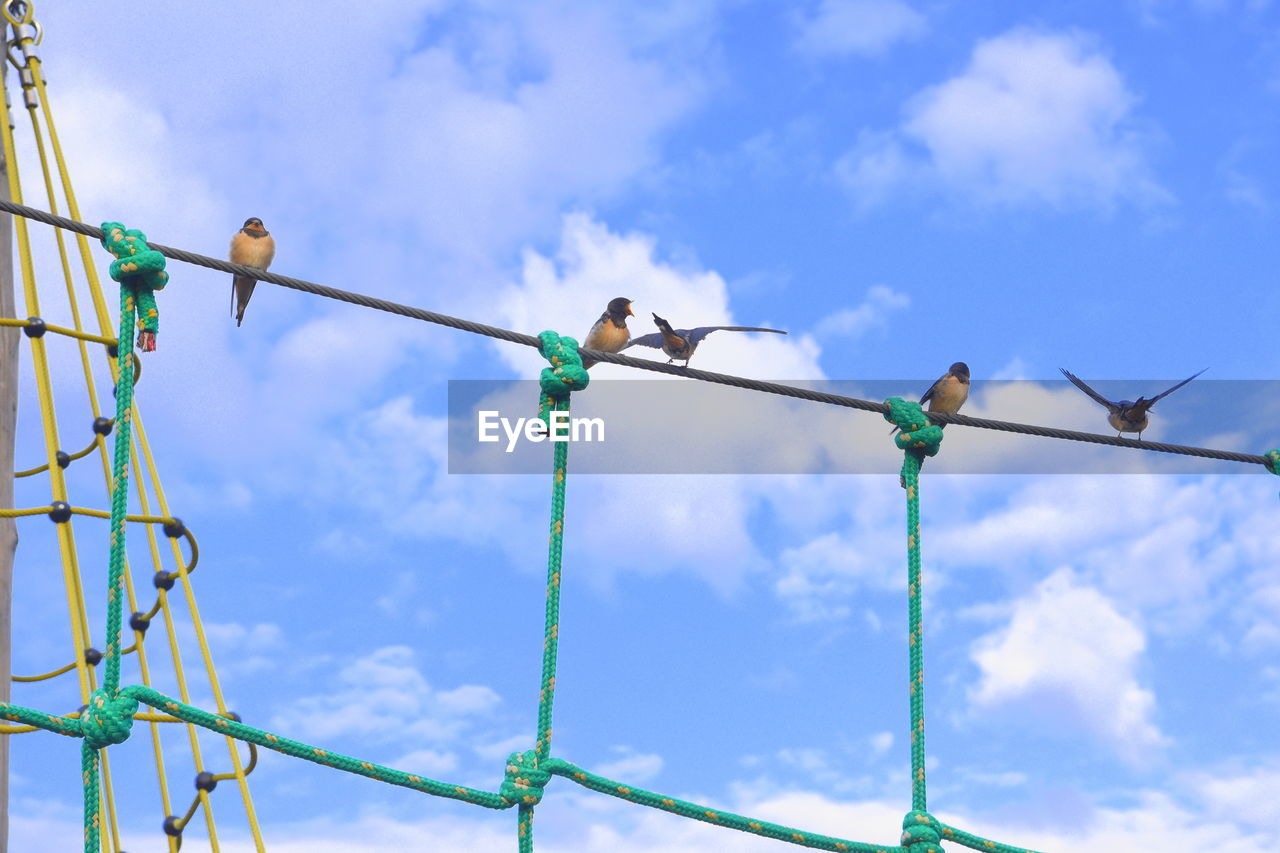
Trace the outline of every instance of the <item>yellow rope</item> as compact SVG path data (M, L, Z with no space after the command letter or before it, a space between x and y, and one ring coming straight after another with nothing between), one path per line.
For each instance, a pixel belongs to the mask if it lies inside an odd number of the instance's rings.
M45 331L77 340L94 418L100 416L88 344L118 345L88 240L82 235L75 236L100 334L90 333L83 328L71 264L61 230L54 230L74 328L45 323ZM83 704L96 686L95 670L84 661L82 651L90 646L90 633L71 520L57 525L73 640L79 652L76 662L51 673L18 680L50 678L76 669ZM129 521L145 524L154 571L165 572L155 526L173 522L137 405L133 409L135 452L133 462L142 512L126 516ZM39 120L42 114L57 173L71 216L81 216L52 114L39 60L32 57L27 65L38 98L27 106L51 211L58 208L49 158ZM44 465L19 473L29 476L49 471L53 501L69 504L65 477L57 462L59 440L53 401L52 383L44 337L30 337L47 459ZM168 574L181 583L213 695L220 713L228 713L189 577L199 559L197 539L185 527L182 536L187 539L191 558L185 561L178 540L168 536L176 569ZM247 769L241 759L234 739L227 737L227 744L234 771L214 776L219 780L236 779L257 850L265 849L245 776L257 765L256 749L251 749ZM158 589L156 603L146 615L149 620L162 613L180 694L186 703L191 699L176 633L176 622L166 590ZM26 309L29 317L40 317L40 306L32 260L31 238L25 220L17 219L16 227ZM163 714L139 714L136 718L150 724L163 809L166 815L173 813L160 736L160 723L182 722ZM121 849L109 764L104 759L102 795L109 832L102 834L102 846ZM13 129L0 121L11 197L21 204L22 200ZM69 458L82 459L98 447L109 494L110 466L107 443L97 435L91 445ZM197 800L203 808L212 850L219 851L212 804L207 792L200 791ZM144 685L151 681L143 633L135 630L134 647ZM196 771L204 772L196 726L186 722ZM0 517L23 517L49 513L49 506L27 509L0 509ZM132 612L139 612L136 591L126 564L125 585ZM103 510L69 506L70 514L107 519L111 515ZM0 326L27 327L33 324L21 318L0 318ZM145 484L149 480L161 514L152 514ZM0 733L18 733L29 730L27 726L0 726ZM116 358L107 359L113 380L119 371ZM171 853L178 849L179 839L165 836Z
M96 436L94 440L84 449L68 456L68 460L73 461L80 459L90 454L97 446L98 442ZM32 476L47 471L49 467L47 463L38 467L26 470L15 472L14 478L22 478Z
M85 341L100 343L108 345L113 345L117 343L116 339L88 333L64 327L46 323L45 327L47 332L63 335ZM26 327L31 325L30 321L14 318L0 318L0 326L21 327ZM56 206L50 199L51 211L56 212ZM55 229L56 232L60 233L60 229Z

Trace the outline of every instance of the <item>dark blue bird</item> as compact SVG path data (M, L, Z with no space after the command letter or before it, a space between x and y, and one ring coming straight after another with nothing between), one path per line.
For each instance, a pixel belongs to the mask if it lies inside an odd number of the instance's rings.
M653 318L660 331L631 339L627 346L639 345L662 349L669 357L669 364L678 359L684 361L686 366L700 343L711 333L717 331L764 332L787 334L785 331L758 327L726 326L711 326L688 329L673 329L669 322L654 313Z
M1060 368L1065 377L1091 398L1109 410L1108 422L1112 428L1117 429L1117 437L1126 432L1136 432L1140 441L1141 434L1149 425L1148 411L1158 401L1202 374L1204 370L1178 383L1150 399L1141 397L1136 401L1123 400L1119 401L1111 401L1101 395L1073 374L1064 369Z

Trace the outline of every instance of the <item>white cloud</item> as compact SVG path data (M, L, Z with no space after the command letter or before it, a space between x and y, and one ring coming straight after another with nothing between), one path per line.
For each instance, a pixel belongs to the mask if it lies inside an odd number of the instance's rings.
M926 17L901 0L823 0L814 13L799 20L795 46L803 53L818 58L838 57L847 55L880 56L897 43L918 38L927 30Z
M1262 829L1280 825L1280 799L1274 795L1280 788L1280 764L1273 760L1269 765L1265 764L1246 768L1225 769L1191 773L1184 781L1213 817L1241 822Z
M1009 624L975 642L970 655L980 671L980 679L970 692L970 699L979 710L1036 699L1068 703L1072 713L1088 728L1114 742L1119 751L1131 760L1166 741L1153 721L1156 703L1154 693L1138 683L1137 673L1147 641L1141 627L1123 615L1101 592L1080 582L1072 572L1064 569L1054 573L1014 605Z
M1080 32L1057 34L1018 29L979 43L962 74L916 94L906 105L901 126L890 133L864 132L857 144L837 162L836 173L863 206L880 202L899 190L931 188L970 202L1004 205L1041 204L1059 208L1088 206L1108 209L1121 201L1148 205L1168 202L1168 195L1152 178L1147 153L1150 135L1132 115L1137 100L1113 64Z
M581 339L612 297L623 296L633 300L636 316L628 322L634 336L654 330L651 313L655 311L678 327L705 325L770 325L770 317L736 317L730 309L727 285L719 273L658 261L654 239L639 233L618 235L585 214L572 214L564 219L559 251L554 259L527 251L521 280L498 298L495 306L510 327L535 331L549 328ZM817 361L820 349L811 336L794 332L789 335L721 335L707 339L695 355L700 369L766 378L798 379L822 377ZM510 364L525 375L534 375L546 362L526 348L503 346L501 353ZM592 377L637 378L634 370L603 363L592 369ZM661 351L632 348L626 354L644 358Z
M409 772L421 773L438 778L455 771L458 765L458 756L452 752L429 749L420 749L405 754L391 764L396 767Z
M818 337L841 337L860 338L874 328L882 328L887 324L889 315L910 306L910 297L883 285L874 285L869 288L863 301L857 307L834 310L822 319L813 332Z
M612 750L619 756L611 761L594 768L594 772L604 777L632 784L643 784L658 776L665 763L660 755L652 753L638 753L628 747L616 747Z
M448 691L439 691L431 687L414 662L414 652L405 646L387 646L352 661L339 670L335 689L323 694L299 699L282 705L272 719L272 726L300 737L327 740L348 736L405 743L417 741L440 742L456 738L476 718L483 718L500 704L500 697L490 688L478 685L463 685Z

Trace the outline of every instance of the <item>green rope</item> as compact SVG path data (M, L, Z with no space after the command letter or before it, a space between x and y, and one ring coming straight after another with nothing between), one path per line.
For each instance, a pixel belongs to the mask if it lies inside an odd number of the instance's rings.
M105 670L102 688L94 691L78 725L84 741L82 748L86 853L94 853L99 849L101 824L98 768L99 750L128 739L138 701L119 693L121 655L122 583L125 555L128 478L131 449L131 423L134 357L131 344L137 315L142 329L138 345L152 351L159 320L153 292L166 286L165 257L147 246L143 232L125 229L120 223L104 222L102 245L116 257L110 268L110 276L120 283L121 306L117 356L116 409L111 496L110 543L108 574L106 644L103 655Z
M810 848L831 851L852 851L856 853L906 853L905 847L869 844L811 833L707 807L620 783L591 773L564 760L551 758L543 766L552 774L566 778L594 791L688 818Z
M939 824L943 838L948 841L952 841L975 850L984 851L988 853L1038 853L1029 848L1013 846L990 840L971 834L945 824Z
M459 800L495 810L510 808L511 804L495 793L438 781L341 754L259 729L179 701L146 686L134 685L121 689L120 699L144 704L194 725L293 757L394 785L441 797ZM0 703L0 717L55 733L74 737L83 736L81 721L74 718L55 716L11 704Z
M168 282L168 274L164 271L166 259L160 252L149 247L144 233L135 229L127 229L119 222L103 222L101 244L116 257L109 270L111 278L123 285L127 283L136 298L139 332L138 348L148 352L155 350L155 336L159 330L159 314L154 292L163 289ZM132 325L129 338L119 338L122 342L132 339Z
M890 397L885 418L901 430L895 436L895 444L905 452L901 480L906 492L907 512L909 649L912 787L912 809L904 821L903 845L914 853L941 853L937 822L927 811L925 768L923 646L919 507L919 474L923 458L937 454L943 435L941 427L931 424L918 403Z
M1264 454L1266 461L1266 467L1274 474L1280 475L1280 449L1273 449Z
M554 457L543 655L535 747L532 751L511 756L508 762L509 776L513 767L524 771L517 784L529 788L534 778L540 780L536 794L520 791L518 821L518 841L520 853L531 853L533 849L533 809L541 796L541 788L550 776L539 767L550 756L559 631L559 610L568 448L568 440L556 441L553 434ZM587 387L590 378L581 360L576 339L545 330L539 336L539 351L552 365L541 372L538 417L551 428L551 411L570 411L570 393Z

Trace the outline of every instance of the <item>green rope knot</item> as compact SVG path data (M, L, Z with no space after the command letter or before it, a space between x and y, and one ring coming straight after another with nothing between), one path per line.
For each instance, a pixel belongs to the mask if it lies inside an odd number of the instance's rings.
M539 352L553 365L542 370L539 381L541 390L538 418L550 427L550 411L568 409L569 396L572 392L584 389L589 384L589 373L583 366L578 350L579 343L574 337L562 336L553 331L544 331L539 334Z
M903 832L900 843L909 853L944 853L941 843L940 822L926 811L914 810L907 813L903 821Z
M894 397L885 401L890 410L884 414L885 420L895 425L899 431L895 436L895 444L899 449L913 451L922 456L933 456L938 453L943 435L943 427L931 423L924 413L919 403Z
M89 703L80 719L82 737L90 748L97 749L124 742L130 735L134 715L138 708L137 700L118 694L111 695L104 689L98 689L91 694Z
M170 278L164 270L166 259L161 253L149 247L144 233L135 229L127 229L119 222L103 222L101 244L117 258L111 265L109 272L112 279L131 289L134 298L127 301L130 311L136 308L139 328L138 346L145 352L155 351L155 336L158 332L158 309L153 292L163 289Z
M1280 475L1280 449L1273 449L1264 454L1267 469L1274 474Z
M892 396L886 401L889 411L884 414L884 419L896 425L895 445L905 451L900 480L901 485L906 489L909 482L914 484L924 458L938 453L943 435L943 427L930 422L919 403Z
M498 794L510 805L535 805L541 800L545 786L552 776L550 772L539 768L539 760L535 751L531 750L521 753L513 753L508 757L504 779Z

